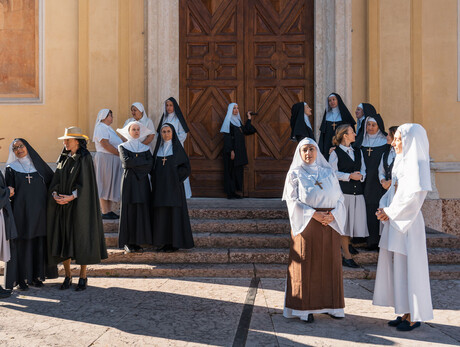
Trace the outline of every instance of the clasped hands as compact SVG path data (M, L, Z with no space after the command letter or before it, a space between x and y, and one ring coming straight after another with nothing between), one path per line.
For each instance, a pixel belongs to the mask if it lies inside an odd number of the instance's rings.
M55 191L53 194L53 198L54 198L57 204L64 205L68 204L70 202L75 199L74 195L57 194Z
M377 219L381 221L385 221L389 220L389 219L388 215L384 212L383 208L378 208L376 213Z
M349 174L349 178L352 180L359 181L362 179L363 175L358 171L354 172Z
M334 219L334 217L331 213L330 211L324 212L320 212L316 211L313 216L313 218L324 226L326 226L330 224Z

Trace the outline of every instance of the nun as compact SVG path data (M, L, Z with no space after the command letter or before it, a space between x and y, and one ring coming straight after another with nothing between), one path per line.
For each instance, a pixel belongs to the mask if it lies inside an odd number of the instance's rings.
M118 242L120 248L124 248L125 253L139 252L143 251L140 245L153 244L150 216L150 196L151 190L148 176L151 170L153 163L153 159L149 146L141 142L140 138L145 138L153 132L138 121L134 121L129 123L121 129L116 129L127 141L119 145L118 149L123 169L122 185L121 192L121 213L120 217Z
M373 305L394 307L396 315L402 315L387 323L401 331L410 331L420 326L422 322L434 319L430 288L430 284L424 220L421 211L427 192L431 191L429 144L425 129L420 124L404 124L396 131L392 145L397 153L392 173L391 186L380 201L380 207L376 214L378 218L384 225L381 238L373 300Z
M108 257L107 253L96 180L92 157L86 147L88 138L78 127L70 127L65 129L65 135L57 139L63 140L64 147L57 162L57 167L52 179L48 192L47 217L47 238L49 262L52 264L63 263L65 272L65 278L60 288L61 290L70 289L72 282L72 277L70 265L72 259L80 266L80 273L76 291L87 290L87 265L98 264Z
M283 316L287 318L293 318L297 317L309 323L314 321L313 314L326 313L333 318L344 318L344 299L340 235L344 234L346 215L343 195L340 189L339 182L332 168L320 152L316 142L308 137L299 142L294 155L293 161L287 174L282 198L287 204L291 228L291 238L284 308Z
M330 155L329 162L339 180L340 187L344 195L344 202L346 209L347 216L344 230L344 234L341 238L341 243L343 255L342 264L348 267L355 268L359 267L353 259L351 254L356 254L360 253L350 244L350 238L357 237L361 238L369 236L366 221L366 207L363 192L363 183L366 177L366 168L361 150L354 150L351 145L355 140L355 134L352 127L346 123L337 127L336 134L333 138L333 142L335 149Z
M144 144L149 145L153 154L153 146L154 142L153 141L156 134L155 128L152 120L148 117L146 112L142 103L136 102L131 105L131 111L132 117L126 120L123 127L124 127L129 123L133 121L138 121L152 132L148 135L139 139ZM122 139L125 141L128 139Z
M397 130L398 126L393 126L389 128L387 138L387 142L390 146L384 152L381 160L379 166L379 179L382 186L387 191L391 185L391 179L392 175L391 174L395 159L396 155L394 148L391 144L394 139L394 135Z
M374 117L377 113L373 105L369 103L362 103L360 104L359 104L355 112L355 114L357 118L357 124L356 139L353 145L354 149L360 149L363 140L364 134L364 127L365 121L367 117Z
M11 260L10 242L17 238L17 232L10 202L10 198L13 197L15 192L13 187L7 186L3 173L0 170L0 260L6 263ZM0 299L8 298L11 294L11 290L4 289L0 284Z
M384 122L380 115L377 114L372 117L366 117L364 127L364 133L361 148L366 168L366 178L364 184L364 197L366 204L367 223L369 235L367 242L367 250L377 250L380 237L380 224L375 214L379 205L379 202L385 191L380 182L379 177L379 170L378 170L383 153L388 149L387 138L387 134L384 129Z
M102 215L102 219L118 219L119 217L116 213L112 211L112 202L119 202L120 198L120 187L121 183L122 169L118 151L118 146L123 142L110 125L113 123L113 114L111 110L107 109L103 109L98 112L93 134L93 142L95 143L96 153L94 157L94 164Z
M43 287L45 278L58 278L57 266L47 266L46 229L46 209L48 188L53 176L53 172L40 156L25 139L17 138L9 145L9 155L6 165L5 176L6 184L14 189L14 194L10 199L18 235L16 239L10 241L11 259L6 264L5 273L5 287L11 289L18 284L20 290L27 290L29 284L38 287Z
M243 191L243 178L244 166L248 164L248 160L245 142L245 136L256 133L256 129L251 125L251 112L247 112L247 122L243 125L237 103L229 103L227 113L220 131L224 136L223 156L224 166L224 189L228 199L241 199L242 195L237 194L236 191Z
M318 145L323 155L328 161L330 149L332 146L332 139L338 126L342 124L348 124L352 126L354 131L354 126L356 123L352 116L339 94L335 93L331 93L327 99L327 105L323 117L320 129L320 137Z
M184 147L184 143L187 137L187 134L189 131L185 118L177 102L174 97L169 97L164 103L164 109L158 126L157 133L160 133L160 130L163 124L168 123L172 125L176 130L177 135L182 147ZM184 182L185 193L187 199L191 198L192 194L188 176Z
M183 182L190 175L190 166L189 159L183 148L172 124L166 123L160 128L160 136L157 141L154 153L154 162L151 174L152 190L152 203L153 231L154 245L159 246L158 251L169 252L174 252L181 248L186 249L193 248L194 244Z
M310 119L313 115L312 110L306 102L300 102L293 105L291 109L291 117L290 121L291 131L291 139L294 141L300 142L303 138L308 137L315 140L314 135L313 128L311 124Z

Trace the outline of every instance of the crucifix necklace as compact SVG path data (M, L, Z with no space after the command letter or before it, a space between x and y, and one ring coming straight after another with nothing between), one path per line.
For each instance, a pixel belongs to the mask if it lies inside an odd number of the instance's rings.
M163 147L163 159L161 159L163 163L162 165L164 166L166 161L167 161L166 155L169 149L172 145L173 144L169 144L171 145L166 148Z
M334 121L332 125L334 132L337 124L335 122Z
M28 184L32 183L29 181L34 177L30 176L30 167L29 165L29 170L26 170L20 160L18 158L18 161L21 166L27 175L25 178L28 180Z
M371 155L371 152L373 152L373 149L372 148L375 143L377 139L376 137L373 142L370 145L366 151L368 152L368 157L372 156Z
M323 183L318 180L319 176L319 169L316 175L316 177L314 177L314 181L316 182L313 184L319 186L321 190L323 189L322 185Z

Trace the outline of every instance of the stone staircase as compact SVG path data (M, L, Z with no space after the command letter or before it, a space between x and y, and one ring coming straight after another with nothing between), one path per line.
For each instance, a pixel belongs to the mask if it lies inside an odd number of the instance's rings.
M102 264L88 266L88 276L141 277L251 277L255 275L259 277L285 278L290 236L290 229L287 211L284 203L278 199L249 199L237 200L194 198L189 201L189 209L196 248L189 250L183 250L173 253L156 252L152 249L147 249L142 253L124 254L124 251L117 248L118 221L104 221L104 228L109 256ZM431 278L436 279L460 279L460 237L427 229L427 244ZM344 268L344 278L375 278L376 266L378 255L377 251L367 251L363 248L357 248L361 252L353 258L361 267L357 269ZM72 265L77 276L78 266Z
M173 253L164 253L146 249L144 253L124 254L123 250L116 249L117 239L118 221L105 221L104 226L109 254L109 258L99 265L89 266L88 270L92 276L152 277L253 277L251 276L285 278L290 236L290 229L287 211L284 203L277 199L251 199L235 200L194 198L189 201L189 209L196 248L189 250L183 250ZM455 236L427 229L427 243L431 277L436 279L453 278L460 278L460 238ZM357 248L361 252L353 258L362 267L358 269L344 268L344 278L374 278L378 256L377 251L367 251L363 248Z

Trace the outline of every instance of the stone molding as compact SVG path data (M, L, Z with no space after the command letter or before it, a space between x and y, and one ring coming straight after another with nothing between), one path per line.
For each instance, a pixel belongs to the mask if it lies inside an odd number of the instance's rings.
M431 169L436 172L441 172L441 173L445 172L454 173L459 173L460 171L460 162L432 162L431 165Z

